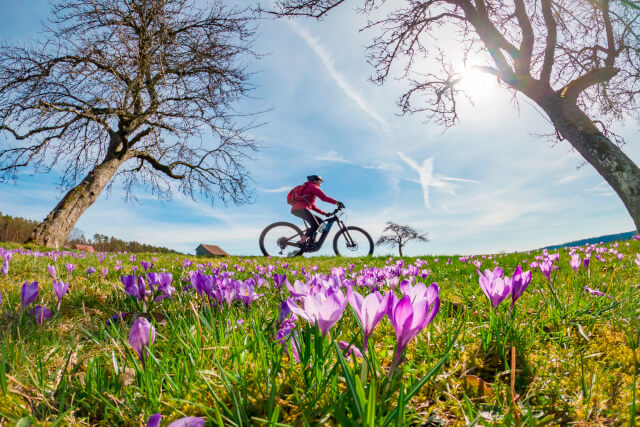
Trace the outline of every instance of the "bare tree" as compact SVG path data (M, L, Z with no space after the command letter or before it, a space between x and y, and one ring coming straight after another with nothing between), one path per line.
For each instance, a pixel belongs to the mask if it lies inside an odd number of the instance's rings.
M176 192L239 204L250 201L249 177L242 163L259 146L247 136L253 116L241 116L233 107L250 89L244 58L256 58L251 49L254 32L251 15L246 11L226 7L218 0L204 8L196 7L195 0L58 0L53 6L51 19L45 30L44 39L33 47L0 45L0 171L2 180L15 179L20 168L31 167L36 171L46 171L57 165L62 169L61 187L69 191L29 238L35 243L56 247L62 245L82 214L116 178L120 177L128 199L135 199L134 185L148 186L159 198L168 199Z
M401 225L388 221L386 227L383 231L383 233L389 231L389 234L383 234L375 244L378 246L384 245L392 247L398 247L400 257L403 257L402 249L408 242L414 240L426 242L428 241L427 235L423 234L407 225Z
M611 132L611 124L629 114L638 119L640 84L640 0L414 0L402 2L384 17L370 21L366 28L379 30L368 49L370 62L374 68L373 81L382 85L389 75L393 64L399 64L411 87L397 102L403 113L423 112L429 119L448 128L458 122L456 101L463 93L456 84L461 78L454 65L455 55L437 46L451 38L459 44L464 64L476 62L478 69L495 76L502 86L512 92L517 104L517 94L523 94L538 105L553 125L557 139L566 139L596 170L615 191L624 204L640 233L640 169L619 147L623 141ZM320 18L345 0L280 0L276 12L282 16L304 15ZM365 0L359 12L373 16L385 1ZM434 65L431 72L426 64Z

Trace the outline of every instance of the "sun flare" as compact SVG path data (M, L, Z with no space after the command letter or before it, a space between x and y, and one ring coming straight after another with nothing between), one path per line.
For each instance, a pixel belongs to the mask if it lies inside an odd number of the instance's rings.
M473 99L475 99L489 96L492 90L495 86L495 77L474 68L467 68L460 74L460 81L456 84L456 88L464 92Z

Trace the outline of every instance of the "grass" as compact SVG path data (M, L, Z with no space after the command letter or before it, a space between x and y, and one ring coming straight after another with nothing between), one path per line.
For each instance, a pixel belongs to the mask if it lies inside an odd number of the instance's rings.
M571 269L568 248L550 252L560 254L550 280L528 264L544 256L538 252L465 257L378 257L362 259L322 258L269 259L257 257L205 258L148 254L106 254L101 262L94 254L53 253L37 246L13 254L8 273L0 278L0 424L77 425L144 425L151 414L162 413L164 424L184 416L206 417L207 425L495 425L544 425L548 424L635 425L640 421L638 398L640 319L640 268L635 262L640 240L592 247L589 268ZM342 340L361 348L363 339L358 318L349 306L326 338L313 326L300 319L295 326L297 341L283 348L277 340L281 304L289 295L287 288L276 289L272 273L286 274L289 281L339 273L340 266L346 271L346 279L366 285L354 288L365 295L371 288L386 293L399 273L414 281L439 284L441 309L432 322L411 341L394 376L388 375L397 339L390 321L385 316L369 339L370 350L363 360L346 354L336 343ZM165 271L173 274L174 298L158 302L149 313L133 314L121 322L107 322L117 312L139 312L137 301L125 293L120 274L142 274L141 260L155 262L151 271ZM264 282L256 291L263 295L247 306L237 299L230 305L217 306L192 290L181 290L191 283L188 272L213 268L219 277L230 271L234 280ZM510 297L494 310L478 285L477 262L482 270L500 266L509 277L517 265L532 272L531 284L509 313ZM155 327L156 339L143 363L127 341L135 316L144 314ZM22 309L20 291L24 282L39 281L38 304L50 308L53 317L38 325L29 308ZM58 277L71 283L58 311L47 266L55 265ZM604 297L589 293L585 287L604 292ZM67 276L65 262L77 265ZM6 249L19 250L17 245L1 244ZM86 272L91 265L99 271L90 275ZM195 263L185 268L185 257ZM575 252L584 259L584 247ZM291 355L297 350L300 363ZM119 259L123 270L115 270Z

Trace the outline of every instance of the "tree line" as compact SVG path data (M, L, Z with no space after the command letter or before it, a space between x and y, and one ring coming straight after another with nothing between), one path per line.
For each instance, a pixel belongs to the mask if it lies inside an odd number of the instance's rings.
M68 237L64 245L67 248L75 248L75 244L91 245L95 251L102 252L116 252L120 251L139 252L178 253L168 248L156 246L135 241L125 241L117 238L96 233L92 238L87 238L81 230L74 228ZM25 242L39 223L36 221L4 214L0 213L0 242L12 242L21 243Z

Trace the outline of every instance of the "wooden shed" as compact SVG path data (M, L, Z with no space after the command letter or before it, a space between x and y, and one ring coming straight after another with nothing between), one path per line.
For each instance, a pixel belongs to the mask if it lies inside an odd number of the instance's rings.
M208 256L225 257L230 255L217 245L200 244L196 249L196 255L204 256Z
M77 250L94 253L94 248L90 245L76 244L75 246L76 250Z

